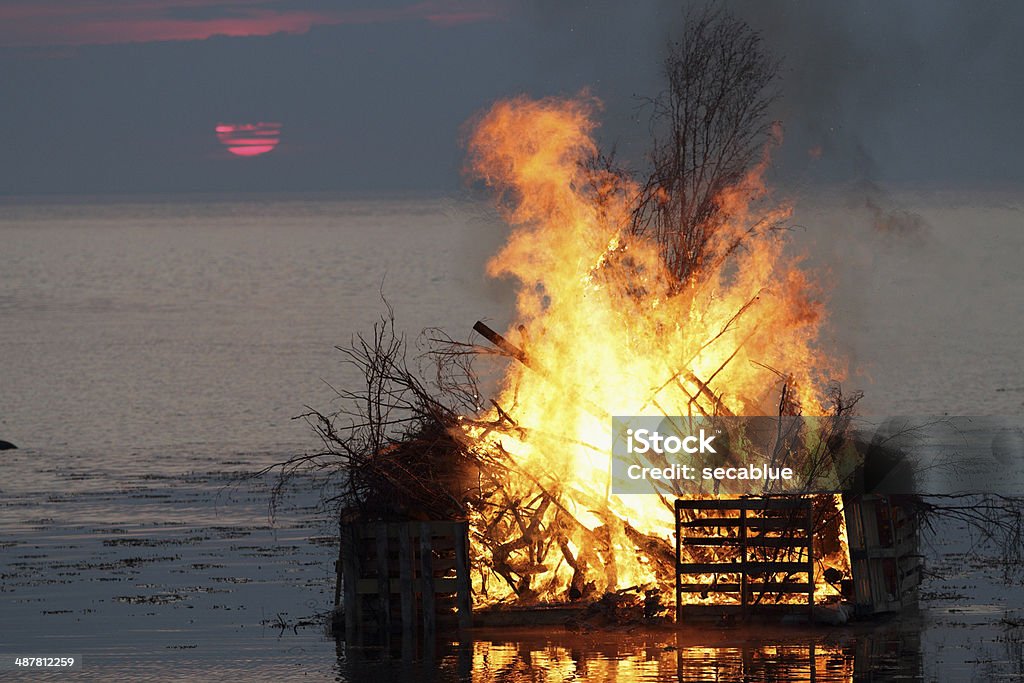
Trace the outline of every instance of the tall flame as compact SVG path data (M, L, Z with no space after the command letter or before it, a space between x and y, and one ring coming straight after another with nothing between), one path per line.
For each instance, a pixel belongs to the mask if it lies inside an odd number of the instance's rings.
M509 364L497 403L518 427L498 435L473 431L472 436L506 452L516 464L509 497L541 489L558 501L545 512L551 547L532 553L532 566L501 558L534 596L555 595L567 589L576 572L566 558L587 559L592 568L587 578L600 591L653 582L655 560L638 551L638 540L627 528L666 539L673 531L672 513L656 495L616 496L610 491L611 415L688 414L726 410L739 415L776 414L783 382L789 388L792 402L807 414L822 414L821 379L835 368L814 345L824 314L815 285L801 269L799 259L787 254L782 233L774 228L790 214L787 208L756 212L751 204L768 195L762 180L768 157L740 182L717 196L723 219L712 232L703 268L682 284L668 273L657 243L632 229L632 215L639 189L635 183L593 163L598 149L592 136L598 103L585 95L575 99L512 99L497 103L476 122L469 139L469 170L495 190L503 217L513 228L507 242L487 266L489 275L516 279L516 321L508 334L529 361ZM573 517L585 530L559 519ZM594 550L594 537L601 538L602 551Z

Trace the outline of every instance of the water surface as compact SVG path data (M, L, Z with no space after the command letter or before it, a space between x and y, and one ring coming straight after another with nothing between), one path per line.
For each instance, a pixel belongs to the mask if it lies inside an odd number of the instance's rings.
M267 200L7 202L0 206L0 437L21 446L0 456L0 655L70 653L83 656L82 680L244 679L521 681L860 680L876 679L961 680L1022 677L1019 583L1000 584L1001 567L976 553L961 529L944 529L928 548L929 568L945 578L928 580L921 620L858 631L765 634L747 643L739 632L708 632L703 643L674 633L487 633L403 654L355 649L326 637L316 617L333 603L334 528L317 506L332 491L307 478L290 487L275 518L269 516L271 479L245 477L283 458L318 447L307 426L293 418L308 404L330 409L335 385L353 381L332 345L345 343L382 314L381 288L413 341L421 328L437 325L465 338L477 318L502 327L511 315L509 284L486 281L482 265L504 233L492 213L471 202L420 199L365 201L297 198ZM851 387L868 391L862 409L871 414L957 413L1020 416L1024 410L1024 374L1018 342L1024 332L1021 216L1016 198L917 198L914 206L931 224L926 235L896 236L873 232L861 211L834 200L797 204L797 238L834 281L832 326L825 336L852 364Z

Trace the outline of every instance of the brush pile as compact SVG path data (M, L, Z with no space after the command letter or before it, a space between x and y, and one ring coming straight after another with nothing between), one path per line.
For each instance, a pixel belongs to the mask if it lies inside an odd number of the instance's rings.
M525 432L512 413L493 402L484 407L473 366L474 358L526 360L521 352L499 336L496 348L456 342L437 330L427 330L422 340L427 348L414 359L416 370L410 368L405 338L397 333L390 307L368 337L357 336L348 347L338 347L365 382L337 392L341 408L330 414L311 409L302 416L317 433L322 443L321 451L291 459L282 466L282 475L309 468L328 472L340 491L333 500L341 521L469 520L474 589L478 604L560 602L594 602L597 612L586 616L587 623L662 617L661 597L674 580L674 549L671 537L652 533L615 514L611 506L588 508L585 524L570 486L526 469L502 445L506 439L523 438ZM835 394L836 410L816 437L819 451L801 453L808 473L837 457L853 403ZM670 519L672 502L678 493L669 486L658 499L664 516ZM836 515L821 515L823 538L837 535ZM714 560L715 548L693 548L693 561ZM638 583L631 582L638 557L645 571Z

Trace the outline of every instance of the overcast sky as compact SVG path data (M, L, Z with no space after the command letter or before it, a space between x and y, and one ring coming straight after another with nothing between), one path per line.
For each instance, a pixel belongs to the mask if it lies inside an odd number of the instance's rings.
M602 143L616 144L627 159L640 159L646 127L637 96L653 95L660 89L660 61L667 41L679 32L684 8L680 3L612 2L603 3L428 0L424 2L319 0L0 0L0 194L334 190L359 194L398 191L453 192L461 188L462 125L496 98L518 94L573 94L586 87L604 101ZM778 156L779 176L803 182L846 182L864 179L889 185L1004 187L1024 182L1024 39L1024 7L1018 3L943 3L923 0L900 3L749 2L729 5L763 34L768 47L784 59L781 100L775 113L785 126L785 143ZM266 155L242 159L227 152L214 133L218 122L281 122L281 145ZM817 160L807 152L817 146L823 152Z

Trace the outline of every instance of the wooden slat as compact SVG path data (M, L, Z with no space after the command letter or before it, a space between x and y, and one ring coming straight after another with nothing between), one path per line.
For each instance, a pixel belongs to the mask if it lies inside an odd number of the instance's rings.
M747 517L746 524L749 529L776 531L804 531L808 529L806 519L796 518L791 519L782 517L775 518ZM683 521L680 522L680 527L689 529L706 528L732 528L740 526L742 520L738 517L715 517Z
M415 632L414 617L415 607L412 574L413 576L413 549L408 524L400 524L398 531L399 552L398 557L399 567L398 592L400 596L400 603L402 624L403 642L411 640Z
M682 544L689 546L703 546L738 547L741 545L742 539L738 537L682 537Z
M449 577L447 578L433 578L433 584L434 588L433 592L435 596L442 594L455 594L458 592L459 580L455 577ZM378 595L380 591L380 587L376 578L364 578L357 581L356 584L358 593L362 595ZM401 589L401 579L397 578L391 578L389 583L390 593L400 593ZM418 594L422 592L418 586L414 593Z
M726 563L679 563L677 567L679 574L740 574L742 571L742 564L738 562L734 563Z
M388 559L389 553L387 527L386 523L380 522L376 530L377 577L378 601L380 616L380 631L387 640L390 636L391 623L390 600L391 593L389 564Z
M444 574L459 567L458 558L454 557L437 557L436 554L440 552L436 546L434 546L435 553L434 562L434 568L436 573Z
M469 573L468 544L468 531L464 526L455 538L455 548L457 568L456 584L457 594L458 619L460 628L465 629L472 627L471 584Z
M678 566L681 556L681 541L682 533L681 522L679 512L679 505L680 501L678 498L675 503L674 521L675 531L675 561ZM680 587L681 585L681 575L677 567L675 573L675 600L676 608L675 619L677 624L682 621L681 608L682 603Z
M792 519L786 518L747 518L747 524L748 528L753 529L776 531L806 531L814 527L809 527L804 519L796 518Z
M769 593L806 593L811 584L804 582L781 582L777 583L747 582L747 588L748 594ZM728 582L712 584L698 583L680 583L680 592L689 593L739 593L741 589L741 583Z
M763 537L746 535L745 543L748 548L792 548L807 547L810 542L806 537L791 538ZM683 545L694 546L742 547L744 539L740 537L683 537L681 541Z
M344 574L343 569L343 564L344 560L343 556L344 548L344 544L340 542L340 536L339 538L339 548L338 557L335 563L335 569L336 575L334 599L334 608L338 609L341 604L342 578Z
M738 604L697 604L681 605L678 610L680 617L684 619L690 615L700 617L734 615L743 614L744 606ZM807 608L804 603L787 603L785 604L757 604L756 609L759 614L785 615L800 611L806 612Z
M423 615L424 639L432 639L436 631L435 594L436 589L433 574L432 526L425 522L420 524L420 567L421 601Z
M435 521L413 523L418 535L424 524L430 528L430 534L436 548L441 549L453 549L455 541L465 523L461 522L452 522ZM386 533L389 539L393 538L397 540L400 536L402 527L409 524L404 522L386 524L383 532L379 522L371 522L369 523L356 523L343 525L356 528L358 534L361 538L374 539L381 533Z
M807 567L808 585L807 589L808 613L809 620L812 620L814 603L814 562L813 543L807 547ZM807 529L814 530L814 512L812 506L808 506L807 511L808 524ZM810 535L810 530L807 535Z
M741 521L739 517L733 518L706 518L688 521L681 521L679 525L683 528L701 528L724 527L738 527Z
M359 632L358 626L361 622L360 600L357 589L359 566L357 551L358 541L356 535L357 531L355 527L351 525L347 527L342 526L340 532L342 566L344 577L344 600L346 639L346 643L355 642Z
M741 510L741 517L740 535L741 543L740 550L741 556L741 563L745 564L748 560L748 541L747 510ZM746 573L742 573L740 577L741 604L746 616L747 600L748 595L747 591L748 577Z
M811 503L810 499L796 498L772 498L762 499L753 498L749 499L696 499L692 500L676 499L675 510L747 510L751 511L768 510L799 510L809 507Z
M678 572L682 574L739 574L745 572L749 574L784 573L808 573L808 562L751 562L737 562L732 563L728 562L716 563L707 562L697 563L678 563Z

